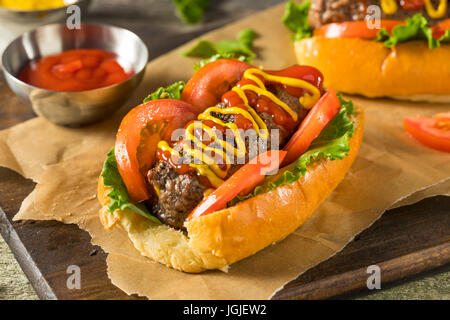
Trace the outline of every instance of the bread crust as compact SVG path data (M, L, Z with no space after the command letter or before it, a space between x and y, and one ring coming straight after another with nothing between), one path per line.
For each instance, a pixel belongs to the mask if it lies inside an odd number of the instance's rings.
M282 186L268 192L241 202L236 205L186 222L187 234L165 225L159 225L129 210L116 210L112 215L108 210L108 189L104 187L100 176L98 185L98 198L103 207L99 212L101 221L106 230L118 225L125 230L138 251L143 255L180 271L196 273L209 269L227 270L229 265L261 250L269 245L286 237L304 223L321 203L337 186L342 180L357 156L363 135L364 117L361 108L355 108L355 132L350 141L350 150L348 156L338 162L325 159L314 162L308 169L306 174L294 183Z
M412 41L399 44L391 49L384 46L381 42L352 38L331 38L313 37L295 42L295 52L299 63L316 67L324 73L325 86L350 94L357 94L369 97L391 97L397 99L417 101L443 102L447 104L450 100L450 44L441 44L440 48L430 49L425 41Z

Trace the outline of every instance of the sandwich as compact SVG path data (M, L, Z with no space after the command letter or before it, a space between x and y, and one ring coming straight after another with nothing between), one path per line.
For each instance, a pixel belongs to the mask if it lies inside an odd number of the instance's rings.
M295 65L282 70L262 70L242 61L231 59L220 59L206 64L195 73L187 83L181 81L150 94L142 104L132 109L123 119L117 132L115 145L107 155L98 183L98 198L102 206L99 212L100 220L107 230L118 227L124 230L135 247L142 255L180 271L196 273L211 269L227 270L231 264L245 258L286 237L304 223L343 179L356 157L361 143L364 123L363 111L331 88L325 89L323 74L313 66Z
M314 66L322 71L325 77L325 85L349 94L357 94L372 98L377 97L387 97L396 99L416 101L450 102L450 8L448 0L366 0L307 0L301 3L288 2L283 20L284 24L294 32L294 45L298 63Z

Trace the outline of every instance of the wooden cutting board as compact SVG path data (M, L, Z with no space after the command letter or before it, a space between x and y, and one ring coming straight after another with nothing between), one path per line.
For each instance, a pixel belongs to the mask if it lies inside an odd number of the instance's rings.
M381 269L382 285L450 263L450 197L439 196L426 199L416 204L388 211L373 226L362 233L342 251L335 256L311 269L295 280L287 284L284 289L275 295L274 299L320 299L333 297L357 290L366 290L367 267L376 263ZM22 201L34 187L34 183L7 169L0 167L0 231L41 299L128 299L137 297L127 295L110 283L106 273L106 254L101 248L91 245L88 233L73 225L67 225L54 221L11 221ZM66 271L68 265L80 266L83 276L80 290L68 290L66 283L69 276Z
M387 283L442 266L450 263L450 197L439 196L426 199L413 205L390 210L370 228L361 234L340 253L310 270L295 280L286 285L284 289L275 295L273 299L320 299L334 297L358 290L368 290L366 286L368 266L376 264L381 268L381 279L383 286ZM128 296L112 284L106 274L106 254L101 248L91 245L88 233L73 225L67 225L54 221L11 221L23 200L34 188L34 183L7 169L0 167L0 231L41 299L136 299L136 296ZM249 0L229 0L226 5L213 7L211 15L216 17L197 27L180 27L177 20L167 17L165 26L172 37L165 37L163 52L152 52L152 57L169 50L186 41L214 28L280 1L280 0L249 2ZM122 25L139 34L147 44L156 42L159 33L149 32L145 14L137 18L133 15L140 10L137 5L127 11L113 10L106 12L93 10L90 17L95 22L109 23L118 21L118 16L123 15L120 20ZM12 93L0 76L0 129L4 129L34 116L32 112ZM78 265L82 270L81 290L69 290L66 285L69 275L66 269L68 265ZM172 9L164 8L166 2L157 1L154 6L159 6L160 17L172 14ZM114 0L110 5L119 7L124 0ZM239 10L239 5L247 10Z

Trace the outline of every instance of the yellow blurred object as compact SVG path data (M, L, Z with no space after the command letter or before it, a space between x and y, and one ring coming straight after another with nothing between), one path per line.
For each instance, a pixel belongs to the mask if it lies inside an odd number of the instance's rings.
M66 5L64 0L0 0L0 6L2 7L19 10L41 10L57 8L62 7Z

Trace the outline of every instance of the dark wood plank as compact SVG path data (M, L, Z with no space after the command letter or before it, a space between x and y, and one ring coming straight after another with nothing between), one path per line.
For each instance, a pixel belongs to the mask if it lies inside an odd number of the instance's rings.
M285 286L283 290L275 295L274 299L314 299L325 298L365 288L367 276L366 267L375 263L381 267L383 284L441 266L450 262L450 197L439 196L423 200L417 204L389 211L369 229L365 231L334 257L320 264ZM55 221L27 221L11 222L12 217L19 208L22 200L34 188L34 183L7 169L0 167L0 175L3 181L0 185L1 205L7 218L0 217L1 233L12 248L21 265L41 298L78 299L122 299L135 298L126 295L110 283L106 275L105 254L101 248L91 245L88 234L73 225L65 225ZM66 286L67 275L66 268L72 264L80 266L82 275L82 283L81 290L68 290Z
M278 299L324 298L364 288L367 275L365 271L368 265L377 264L381 267L383 284L449 263L450 221L450 197L433 197L414 205L389 211L369 229L364 232L336 256L320 264L289 284L273 298ZM102 249L91 245L89 235L73 225L67 225L54 221L26 221L12 222L12 218L19 208L22 201L34 188L34 183L7 169L0 167L0 231L15 255L25 273L41 299L134 299L139 297L128 296L111 284L106 274L106 255ZM175 18L169 1L151 0L133 2L132 6L126 0L96 0L87 19L94 22L114 24L128 28L142 37L149 47L151 57L155 57L205 32L282 1L278 0L261 1L243 0L213 1L213 6L203 23L197 26L184 26ZM7 87L0 77L0 129L8 127L35 116ZM68 275L65 270L71 264L80 266L82 276L81 290L68 290L66 284Z
M422 200L416 204L387 211L381 219L368 229L362 233L342 251L332 258L323 262L314 268L309 270L297 279L286 285L284 289L275 295L274 299L321 299L358 290L366 289L367 267L374 264L378 265L381 270L381 280L384 284L450 263L450 197L438 196Z
M33 190L35 183L6 168L0 168L0 193L1 197L0 204L0 232L10 247L16 258L41 299L128 299L137 297L127 295L110 283L106 273L106 254L100 247L91 245L89 234L76 226L63 224L56 221L12 221L13 217L20 207L21 201ZM68 278L67 269L71 265L76 265L80 267L81 273L81 290L69 290L65 284Z
M6 83L4 79L3 73L0 73L0 129L8 128L20 122L30 119L36 116L31 109L22 103L20 99L10 90Z

